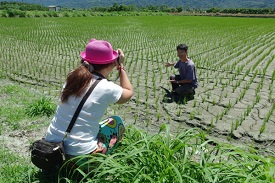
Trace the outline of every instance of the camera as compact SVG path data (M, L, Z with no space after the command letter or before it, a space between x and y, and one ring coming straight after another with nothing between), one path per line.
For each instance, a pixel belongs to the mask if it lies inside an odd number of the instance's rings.
M118 65L120 65L119 58L120 60L120 54L118 54L117 61Z

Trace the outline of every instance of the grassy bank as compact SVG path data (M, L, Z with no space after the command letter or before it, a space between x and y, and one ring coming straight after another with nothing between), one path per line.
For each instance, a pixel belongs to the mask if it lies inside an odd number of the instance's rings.
M39 131L40 128L44 128L46 126L48 117L41 116L33 117L29 117L26 114L26 109L31 106L34 101L39 99L42 96L38 92L32 91L17 84L12 83L11 81L5 80L1 78L0 98L1 102L0 106L0 119L1 123L0 132L0 140L1 144L0 149L0 159L1 163L0 168L0 182L8 182L12 183L19 182L34 182L32 178L33 174L38 170L33 167L30 163L29 153L28 150L29 144L32 140L31 134L37 134L34 136L40 136Z

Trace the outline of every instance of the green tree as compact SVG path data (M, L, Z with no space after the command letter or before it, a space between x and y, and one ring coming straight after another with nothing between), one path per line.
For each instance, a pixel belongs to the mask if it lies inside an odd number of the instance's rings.
M182 12L183 10L184 9L180 6L176 8L177 12Z

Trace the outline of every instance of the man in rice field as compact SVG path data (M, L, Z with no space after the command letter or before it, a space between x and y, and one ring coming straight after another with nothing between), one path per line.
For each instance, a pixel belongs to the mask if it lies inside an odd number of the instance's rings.
M176 49L177 49L177 55L179 58L178 62L172 63L168 62L164 65L167 67L173 66L178 69L179 73L179 75L174 75L170 76L170 82L172 85L172 92L173 92L182 96L190 97L191 96L193 97L195 94L195 89L197 88L198 84L196 73L196 70L194 62L189 58L188 57L187 50L188 52L188 46L184 44L179 44Z

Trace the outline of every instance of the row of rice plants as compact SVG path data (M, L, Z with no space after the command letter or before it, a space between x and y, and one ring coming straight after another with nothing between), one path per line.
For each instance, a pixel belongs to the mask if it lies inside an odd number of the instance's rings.
M232 78L228 78L228 73L226 77L231 81L224 84L227 85L231 83L229 82L234 82L233 87L233 93L238 87L242 87L241 85L245 80L245 79L250 72L250 67L246 67L246 64L242 64L241 68L237 66L236 67L232 67L238 64L244 63L244 60L242 60L236 59L235 63L229 62L228 66L229 65L231 64L231 69L233 73L235 74L230 77ZM275 49L273 47L274 43L272 41L272 36L265 36L267 37L265 41L261 44L266 46L262 47L264 46L258 46L260 47L262 51L260 52L262 56L254 65L258 65L260 63L265 64L264 58L269 57L272 55L271 50ZM214 89L221 86L217 86L219 81L223 84L221 81L225 78L224 77L221 73L217 74L213 77L211 78L216 78L212 85L209 85L209 80L206 79L206 81L207 85L210 90L216 90ZM245 88L241 91L239 91L239 95L240 96L236 97L235 103L237 103L243 99L247 92L248 87L249 89L249 84L246 84L246 88ZM235 120L239 122L240 124L239 120L244 120L251 110L251 104L248 104L244 111L243 115L238 116L239 118ZM221 120L224 115L224 114L228 114L229 110L226 106L223 112L218 113L213 117L217 120ZM218 101L225 98L220 95L218 99L212 99L212 104L217 104L217 100ZM271 58L269 62L265 67L266 69L270 67L267 66L272 62ZM217 64L217 68L221 68L224 66L222 65ZM210 73L206 73L206 78L209 78ZM264 81L262 79L259 85L262 86ZM247 55L243 58L247 57L248 54L244 52L242 55ZM201 100L205 101L206 97L204 96ZM256 95L257 101L260 95ZM255 58L256 54L254 57L252 54L251 59ZM247 70L246 70L243 74L243 69L249 69ZM228 93L227 92L225 96L226 99L228 95ZM222 90L227 87L222 86ZM241 80L240 75L243 75ZM270 51L266 52L266 49ZM230 105L230 108L232 108L232 105ZM215 70L214 68L213 71ZM204 86L204 81L203 84ZM209 99L209 94L208 97Z

